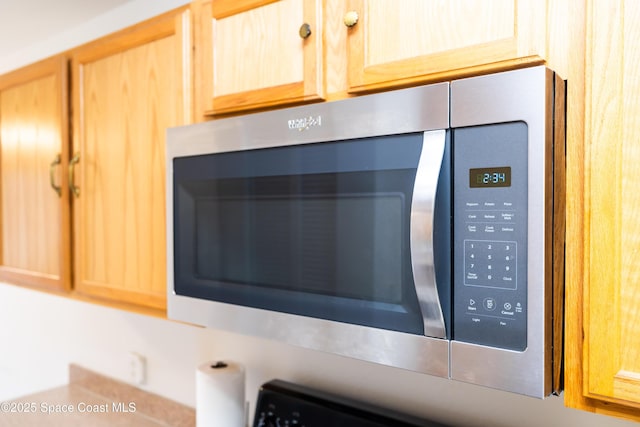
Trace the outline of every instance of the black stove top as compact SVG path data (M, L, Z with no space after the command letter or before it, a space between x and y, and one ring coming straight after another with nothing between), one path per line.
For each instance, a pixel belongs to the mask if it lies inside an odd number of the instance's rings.
M446 427L445 425L399 413L362 402L328 393L280 380L273 380L264 384L259 391L253 427L383 427Z

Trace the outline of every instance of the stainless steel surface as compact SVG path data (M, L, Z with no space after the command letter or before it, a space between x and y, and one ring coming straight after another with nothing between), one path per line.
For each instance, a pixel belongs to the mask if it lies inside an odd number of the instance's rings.
M313 104L299 107L222 119L183 127L167 129L167 182L172 185L172 161L174 157L310 143L326 141L336 141L356 138L443 129L449 127L449 83L431 85L326 103Z
M550 368L551 362L546 355L545 342L545 320L551 323L551 319L545 319L545 299L550 291L550 284L545 281L545 227L548 220L545 214L548 200L545 196L545 159L549 155L545 129L552 124L546 121L548 91L553 90L551 75L544 66L451 82L451 127L461 127L500 122L523 121L527 123L529 135L528 160L528 275L527 348L523 353L453 341L451 345L451 378L463 381L539 397L547 396L551 387Z
M424 373L445 378L449 377L449 342L445 340L386 330L281 313L196 299L174 295L169 302L170 318L186 320L193 323L209 326L233 332L271 339L306 348L335 354Z
M424 323L425 335L440 338L446 338L445 324L436 284L433 238L436 190L445 148L446 130L441 130L425 132L420 160L416 174L412 203L411 220L411 236L410 241L413 276Z

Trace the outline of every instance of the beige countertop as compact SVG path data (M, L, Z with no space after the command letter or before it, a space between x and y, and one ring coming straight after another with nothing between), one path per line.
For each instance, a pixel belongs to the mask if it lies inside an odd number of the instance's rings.
M70 380L68 385L37 393L2 403L3 407L0 413L0 427L49 426L53 427L82 426L125 426L156 427L161 426L182 427L195 426L195 410L189 407L88 370L76 365L71 365L69 369Z

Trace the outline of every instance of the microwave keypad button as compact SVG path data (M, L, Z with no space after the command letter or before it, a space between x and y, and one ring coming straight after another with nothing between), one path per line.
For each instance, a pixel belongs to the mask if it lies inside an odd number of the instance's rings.
M466 286L476 286L488 288L497 288L512 289L516 288L517 284L515 275L516 271L517 253L517 242L513 241L471 240L465 240L465 247L464 272Z
M501 212L501 220L504 222L513 222L514 220L515 213L513 212Z
M488 311L494 311L496 308L496 300L493 298L485 298L483 302L484 308Z

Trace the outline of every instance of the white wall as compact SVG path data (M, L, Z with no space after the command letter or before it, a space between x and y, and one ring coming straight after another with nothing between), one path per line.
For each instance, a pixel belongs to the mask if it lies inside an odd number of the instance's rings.
M190 326L102 307L0 283L0 401L65 384L67 380L69 363L77 363L88 368L122 380L128 379L128 353L133 350L145 356L148 364L148 382L143 388L192 406L195 402L195 367L207 360L229 359L243 363L247 369L247 392L253 406L258 385L270 379L280 378L338 392L421 416L460 426L582 426L629 426L633 423L565 408L562 398L549 398L543 401L321 353L296 348L268 341ZM188 0L134 0L113 11L0 60L0 74L49 56L184 4Z
M630 426L634 423L565 408L562 397L552 397L542 400L502 392L317 352L301 349L269 341L185 325L68 299L10 285L0 283L0 402L26 394L66 384L69 363L76 363L93 370L124 381L128 380L128 353L133 350L145 356L148 364L148 382L141 388L195 406L195 369L201 362L224 359L240 362L247 368L247 394L253 409L258 386L272 378L280 378L347 395L420 416L459 426L510 426L529 427L578 426L583 427Z
M188 3L191 0L131 0L123 5L78 26L69 28L58 34L7 55L0 56L0 74L40 60L108 34ZM0 27L0 37L11 37L11 34L4 34ZM35 25L32 23L25 23L25 25Z

